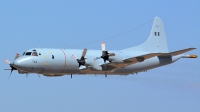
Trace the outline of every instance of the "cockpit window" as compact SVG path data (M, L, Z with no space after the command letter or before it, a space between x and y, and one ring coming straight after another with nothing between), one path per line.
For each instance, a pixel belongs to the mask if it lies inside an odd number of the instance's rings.
M25 56L26 55L31 55L32 52L26 52Z
M25 52L22 54L25 55L27 53Z
M33 56L38 56L37 52L33 52L32 55Z
M38 53L34 51L35 52L24 52L23 55L30 56L38 56Z

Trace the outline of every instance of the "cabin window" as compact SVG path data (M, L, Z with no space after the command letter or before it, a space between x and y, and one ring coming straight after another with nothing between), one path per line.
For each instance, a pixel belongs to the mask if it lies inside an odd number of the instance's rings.
M52 59L54 59L54 55L52 55Z
M154 32L155 36L157 35L157 32Z
M25 52L27 53L24 55L28 56L26 55L31 55L32 52Z
M160 36L160 33L158 31L158 36Z
M25 55L27 53L25 52L22 54Z
M33 52L32 55L33 56L38 56L37 52Z

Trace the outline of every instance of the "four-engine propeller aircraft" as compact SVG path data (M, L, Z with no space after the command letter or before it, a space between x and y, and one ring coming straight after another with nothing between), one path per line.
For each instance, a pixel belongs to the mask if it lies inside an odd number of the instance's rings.
M149 70L158 67L173 63L174 62L181 58L197 58L197 55L188 55L182 54L197 48L189 48L177 51L171 52L168 51L168 47L163 23L159 17L155 17L149 38L142 44L137 46L126 49L107 51L104 42L101 43L102 52L101 50L73 49L56 49L38 48L34 48L24 52L22 56L17 53L14 60L12 64L7 58L5 62L10 65L11 69L4 69L7 70L11 70L11 74L13 70L17 70L21 74L27 74L31 73L42 74L45 76L60 76L67 75L78 74L102 74L106 76L109 75L127 75Z

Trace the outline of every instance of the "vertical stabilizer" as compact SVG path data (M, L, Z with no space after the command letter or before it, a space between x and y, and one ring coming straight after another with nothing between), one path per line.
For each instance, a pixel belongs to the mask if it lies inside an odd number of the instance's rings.
M163 22L162 21L159 17L155 17L154 20L153 25L151 30L150 35L146 41L142 44L138 46L133 47L125 49L124 50L128 52L139 51L150 52L159 53L157 52L164 53L168 53L168 47L165 33L164 28Z

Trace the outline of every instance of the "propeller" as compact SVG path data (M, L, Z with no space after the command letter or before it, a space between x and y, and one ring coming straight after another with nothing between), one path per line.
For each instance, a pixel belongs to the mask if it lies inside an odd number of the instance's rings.
M102 42L101 44L102 52L102 56L99 58L102 58L104 60L105 68L105 72L106 70L106 60L107 62L109 60L109 56L115 56L115 54L114 53L110 53L106 50L105 43L106 42ZM99 57L95 58L98 59L98 58ZM105 74L106 76L106 71Z
M106 62L109 58L109 56L115 56L115 54L113 53L108 53L108 52L105 48L105 42L102 42L101 44L102 52L102 56L101 57L104 61L105 64Z
M11 70L10 74L8 79L10 79L11 73L12 75L13 70L17 70L14 66L13 68L13 64L11 64L11 62L7 59L6 58L5 63L6 63L10 65L11 69L3 69L6 70Z
M82 53L82 55L80 59L78 59L73 53L72 58L76 59L79 64L79 65L78 69L81 65L85 65L85 56L87 52L87 49L84 49Z
M10 69L3 69L6 70L11 70L10 74L8 79L10 79L11 73L12 75L13 70L17 70L13 65L7 58L4 62L8 64L9 66L10 64ZM20 55L17 53L16 54L14 60L16 60Z

